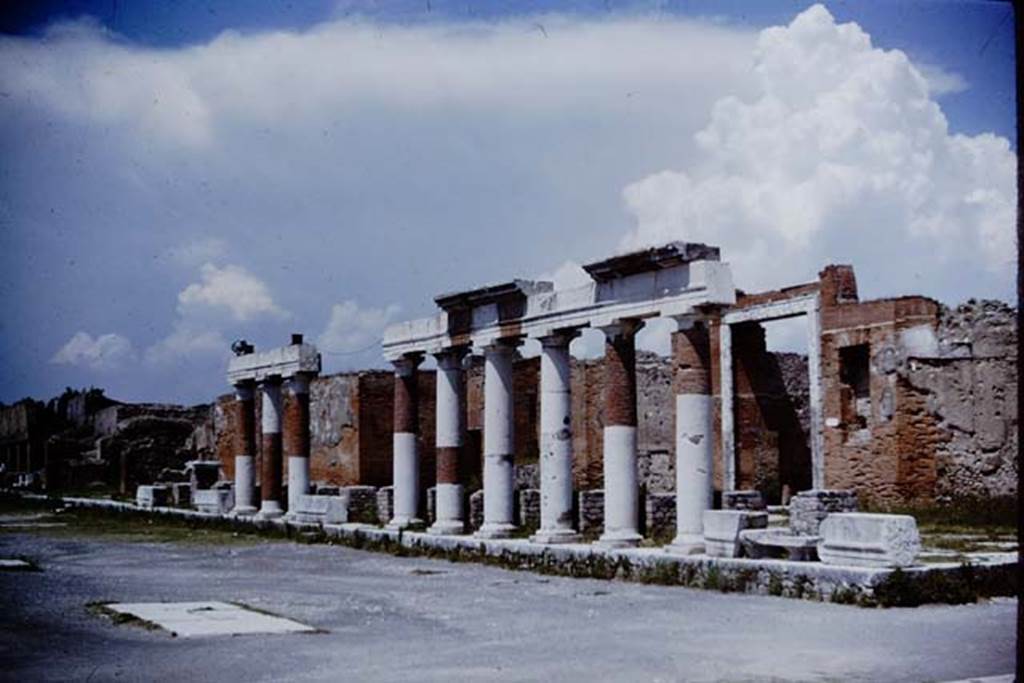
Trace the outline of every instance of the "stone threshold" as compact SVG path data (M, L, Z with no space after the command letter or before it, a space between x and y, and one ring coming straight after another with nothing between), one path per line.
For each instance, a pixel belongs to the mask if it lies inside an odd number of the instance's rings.
M470 535L435 535L420 531L397 531L363 523L327 524L218 514L177 508L140 508L133 503L101 499L21 494L24 499L120 513L160 516L245 530L315 537L360 549L461 561L474 561L519 570L582 578L614 579L644 583L813 600L864 606L912 606L930 603L962 603L993 596L1016 596L1017 553L990 553L973 559L967 564L949 562L920 565L902 569L851 567L777 559L724 558L704 555L678 556L667 554L663 548L604 549L592 544L538 544L525 539L477 539Z

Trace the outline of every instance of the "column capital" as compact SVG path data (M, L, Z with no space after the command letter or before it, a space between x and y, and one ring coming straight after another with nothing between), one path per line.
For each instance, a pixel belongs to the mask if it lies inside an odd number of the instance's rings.
M553 330L544 334L532 337L537 340L545 347L566 347L581 334L581 328L576 327Z
M252 400L254 397L255 383L251 381L244 381L233 384L234 389L235 399L241 401Z
M285 379L285 386L292 394L304 394L309 393L309 388L312 376L306 373L297 373Z
M499 353L506 354L510 354L516 351L523 341L523 336L510 336L493 339L481 346L486 354Z
M396 375L403 377L407 377L413 375L416 371L419 365L423 362L424 356L422 352L406 353L397 359L390 361L394 367Z
M644 327L645 321L638 318L622 318L600 326L599 327L605 334L607 338L633 336Z
M470 347L467 345L459 345L445 348L441 350L432 353L440 369L448 370L461 369L463 360L470 353Z

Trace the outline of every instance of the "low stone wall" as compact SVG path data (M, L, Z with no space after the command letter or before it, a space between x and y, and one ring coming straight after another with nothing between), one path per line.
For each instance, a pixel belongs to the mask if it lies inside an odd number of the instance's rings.
M658 548L604 550L592 545L540 545L521 539L479 540L469 536L435 536L420 532L399 532L362 524L323 525L291 524L282 519L262 520L251 517L235 517L169 508L141 509L134 504L108 500L24 495L24 499L60 504L72 508L91 508L124 515L149 515L235 530L291 536L301 534L305 540L330 539L355 548L462 561L475 561L520 570L575 577L621 580L752 594L778 596L864 606L910 606L935 602L957 603L972 602L980 597L1017 594L1017 553L1005 553L984 563L959 565L950 563L895 569L881 569L831 566L820 563L698 556L682 557L668 555Z
M676 493L647 493L645 501L645 516L647 537L658 539L672 538L675 534L676 528Z
M579 533L592 535L599 534L603 531L604 519L604 490L587 490L578 492Z

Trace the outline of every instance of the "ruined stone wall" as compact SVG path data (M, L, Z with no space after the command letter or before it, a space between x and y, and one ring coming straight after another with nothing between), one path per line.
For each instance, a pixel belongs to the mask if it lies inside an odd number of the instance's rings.
M937 303L921 296L822 307L822 379L825 457L825 483L827 488L856 490L863 502L882 506L929 503L934 492L936 477L934 454L940 437L934 417L910 390L899 369L906 353L901 340L933 327L938 309ZM849 383L843 380L844 354L852 354L856 347L865 350L867 361L867 395L859 397Z
M1001 301L971 301L954 308L941 308L937 330L937 352L910 356L904 368L907 384L917 404L934 415L942 436L936 443L935 460L936 478L935 499L941 503L953 503L963 499L1012 498L1017 495L1017 453L1019 444L1017 414L1017 347L1016 310Z

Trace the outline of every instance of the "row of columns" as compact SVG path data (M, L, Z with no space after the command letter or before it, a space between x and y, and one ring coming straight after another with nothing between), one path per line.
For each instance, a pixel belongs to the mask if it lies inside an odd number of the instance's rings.
M235 515L258 515L264 518L277 518L285 513L282 498L282 474L284 458L288 458L288 510L296 510L298 496L308 493L310 481L309 468L310 443L309 412L309 391L310 379L304 372L284 379L274 375L258 382L248 381L235 385L235 417L237 424L235 451ZM256 449L255 398L256 389L261 397L261 501L258 510L255 499L255 453ZM282 390L289 400L285 401Z
M707 329L699 323L673 336L676 400L677 536L668 551L687 554L702 551L702 511L711 508L712 470L712 412ZM606 335L603 444L605 529L598 543L609 548L639 544L639 491L637 465L637 393L635 359L635 334L644 326L642 320L626 319L602 328ZM569 328L541 338L540 445L541 524L532 541L543 543L577 542L580 536L573 527L573 443L571 405L570 343L580 332ZM484 432L483 445L484 521L476 536L483 538L505 538L514 531L514 492L513 358L521 337L500 339L484 347ZM469 348L455 347L437 354L436 438L437 456L436 522L428 531L439 534L464 533L466 518L458 465L463 445L463 359ZM416 517L419 506L418 408L416 371L424 355L414 352L395 361L394 466L394 516L389 527L399 529L423 523Z

